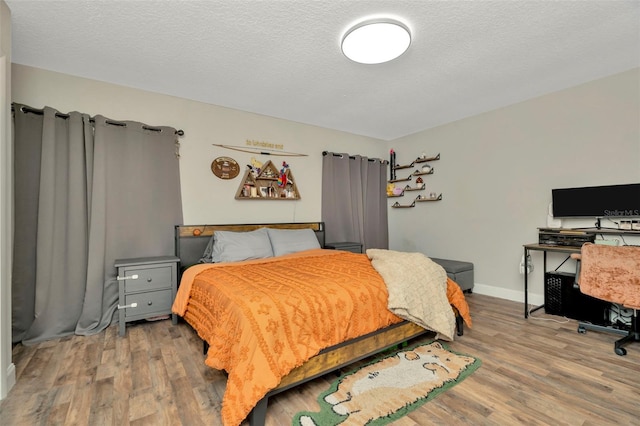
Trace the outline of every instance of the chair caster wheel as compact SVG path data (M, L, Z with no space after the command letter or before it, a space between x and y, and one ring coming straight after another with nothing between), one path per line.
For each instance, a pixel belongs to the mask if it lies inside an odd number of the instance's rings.
M616 347L615 349L615 353L620 356L623 356L627 354L627 352L625 348L620 347Z
M579 326L577 330L577 332L581 334L585 334L586 333L586 329L583 327Z

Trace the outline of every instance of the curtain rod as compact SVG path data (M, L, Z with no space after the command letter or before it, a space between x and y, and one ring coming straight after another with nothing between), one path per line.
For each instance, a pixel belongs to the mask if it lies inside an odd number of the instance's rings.
M44 109L38 109L26 106L22 106L21 109L22 112L32 113L38 115L44 115ZM126 126L126 122L119 122L114 120L106 119L106 123L109 124L119 126ZM143 124L142 127L144 130L155 131L160 131L163 130L157 127L149 126ZM70 115L57 112L56 111L55 116L61 118L68 119ZM181 129L175 131L175 135L182 136L186 133ZM15 109L13 103L11 108L12 112L15 112ZM94 119L90 117L90 123L95 123Z
M322 153L323 156L330 155L332 155L336 157L343 157L343 154L340 153L336 153L324 151ZM388 162L387 160L372 158L368 158L366 159L370 162L380 161L383 164L387 164ZM357 157L350 155L349 156L350 159L354 159Z

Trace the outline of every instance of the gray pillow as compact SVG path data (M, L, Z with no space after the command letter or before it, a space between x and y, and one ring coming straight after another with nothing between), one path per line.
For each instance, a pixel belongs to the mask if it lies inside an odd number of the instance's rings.
M223 262L231 262L272 257L273 253L266 228L260 228L254 231L246 232L216 231L213 236L213 246L211 252L211 261L216 263ZM205 256L208 251L205 250Z
M313 249L321 248L317 238L313 230L309 229L295 229L297 230L279 229L267 228L267 230L274 256L279 256L290 253Z

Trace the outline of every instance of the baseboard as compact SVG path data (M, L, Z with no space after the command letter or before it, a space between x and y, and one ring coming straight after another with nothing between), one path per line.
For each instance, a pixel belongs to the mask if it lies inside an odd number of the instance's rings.
M3 389L3 392L0 392L0 400L4 399L8 394L15 384L16 382L16 372L14 363L10 363L7 368L6 375L6 385L7 383L6 389Z
M485 295L518 302L524 303L524 289L520 290L512 290L478 283L474 283L473 292L474 293ZM544 294L536 294L529 292L528 298L529 304L537 306L544 303Z

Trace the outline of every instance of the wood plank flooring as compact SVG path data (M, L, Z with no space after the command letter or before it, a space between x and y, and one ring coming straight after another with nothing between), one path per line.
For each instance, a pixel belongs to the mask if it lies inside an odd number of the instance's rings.
M577 322L536 312L526 321L522 314L522 304L476 294L467 296L475 325L449 346L454 350L479 357L483 363L479 370L459 384L395 423L399 426L430 425L640 425L640 344L627 345L628 355L621 357L612 352L617 335L592 331L577 334ZM170 321L136 323L127 327L126 337L118 337L116 325L97 335L88 337L72 336L27 347L18 344L13 351L13 361L16 365L17 383L7 398L0 403L0 425L219 425L221 401L225 386L225 375L204 366L201 341L183 321L173 327ZM316 397L335 377L329 375L271 398L267 416L267 426L289 425L294 414L302 410L317 410Z

